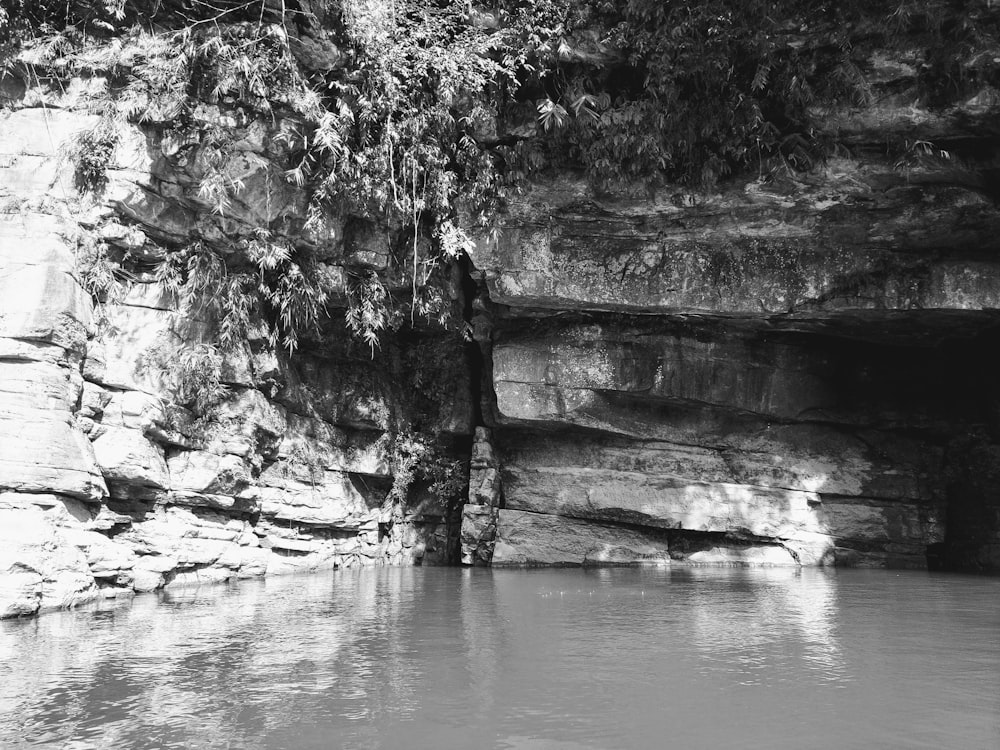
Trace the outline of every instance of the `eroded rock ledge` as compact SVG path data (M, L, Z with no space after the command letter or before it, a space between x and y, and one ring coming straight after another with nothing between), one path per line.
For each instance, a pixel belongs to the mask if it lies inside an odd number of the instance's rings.
M461 337L415 330L404 347L389 341L375 359L336 330L323 346L289 356L261 337L221 363L225 398L202 420L177 405L177 359L192 348L211 342L211 321L183 312L151 272L136 278L121 297L97 306L85 290L77 253L83 236L96 236L152 267L164 256L162 243L237 223L267 225L266 209L295 211L296 197L250 181L241 205L226 216L199 217L167 178L159 137L138 127L123 135L114 155L103 200L94 202L78 194L63 154L65 144L94 123L72 91L39 107L27 106L0 113L0 617L18 616L131 592L319 568L444 562L456 556L458 527L448 500L413 484L404 506L387 506L385 497L400 469L399 435L433 434L458 457L467 456L473 411ZM328 248L342 274L345 252L342 237Z
M826 114L846 150L807 174L750 175L707 195L667 187L652 195L604 195L568 175L536 186L513 202L499 234L470 253L468 332L478 357L456 335L419 331L372 360L335 333L290 360L260 336L223 366L228 396L207 424L171 410L169 365L180 353L209 340L211 322L180 313L150 272L165 250L198 237L238 237L256 226L278 227L300 241L304 197L282 179L265 122L243 120L230 128L238 151L230 166L244 187L225 217L194 199L198 148L183 159L156 128L131 127L116 146L102 202L88 204L76 191L60 148L94 123L86 81L61 92L36 92L0 117L0 616L15 616L132 591L322 567L457 561L457 511L439 496L417 491L399 512L387 513L384 499L402 467L389 437L409 428L451 440L451 458L472 458L460 545L463 563L500 565L695 564L943 566L987 570L1000 568L1000 418L996 353L1000 337L1000 213L996 201L996 102L985 95L943 114L903 105L904 93L863 110ZM95 234L148 266L126 295L95 310L73 254L81 232ZM361 227L343 224L311 242L332 278L389 264L388 250ZM888 137L935 140L955 154L950 161L900 167L877 146ZM192 116L214 126L232 114L205 105Z
M747 181L715 196L668 195L639 198L599 195L576 183L543 185L516 204L500 240L478 246L475 259L495 305L491 341L494 437L502 469L503 495L494 516L493 564L585 564L660 561L732 564L818 564L997 569L997 502L984 485L996 474L998 302L997 205L976 187L946 185L944 175L925 172L916 185L876 158L834 161L803 180Z
M980 101L938 115L897 106L888 98L866 110L828 113L830 127L851 149L807 174L747 176L708 196L671 187L642 196L600 193L570 178L539 185L514 203L499 238L479 244L473 257L494 304L488 359L492 362L493 422L504 489L488 524L478 510L468 525L486 530L481 555L494 548L493 564L585 564L673 560L697 563L937 566L994 571L1000 562L998 504L989 485L997 475L997 347L1000 321L999 210L991 189L997 132L979 115ZM967 152L908 171L888 159L878 140L922 135L960 144Z

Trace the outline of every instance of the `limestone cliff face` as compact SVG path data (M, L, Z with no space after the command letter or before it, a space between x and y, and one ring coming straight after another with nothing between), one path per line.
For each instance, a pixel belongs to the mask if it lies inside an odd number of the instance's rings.
M569 178L537 186L513 205L499 239L479 244L473 259L494 304L486 347L492 366L493 416L503 489L488 512L483 503L468 511L467 558L492 555L492 564L585 564L671 560L698 563L822 564L996 569L1000 560L998 505L989 477L996 477L998 311L1000 307L999 212L992 187L997 131L980 96L944 113L906 105L906 75L894 82L894 92L867 109L825 113L827 125L850 148L807 174L751 175L707 196L676 188L639 196L601 194ZM955 153L908 167L879 147L893 139L955 145Z
M153 131L136 125L119 141L102 195L96 200L77 192L65 147L94 123L85 93L31 89L0 120L0 618L136 591L326 567L447 561L454 554L448 498L429 494L415 483L402 507L384 502L402 465L422 444L399 447L400 436L430 434L460 446L472 427L470 392L460 336L413 332L404 347L388 340L374 357L366 346L350 341L339 323L321 344L305 345L292 357L260 336L240 355L227 355L221 365L222 399L200 420L180 404L175 363L184 353L209 342L213 322L182 310L150 270L163 256L164 242L267 224L278 211L295 217L301 196L268 179L267 142L252 126L244 129L246 173L240 203L220 217L191 200L183 182L191 177L163 155L172 149ZM97 304L84 287L79 248L95 237L140 263L120 298ZM345 268L343 242L331 241L331 274Z
M278 167L283 123L245 117L236 103L197 108L192 122L224 130L233 143L226 174L239 189L221 214L198 196L200 147L148 123L131 125L119 139L99 198L78 193L65 149L95 122L102 82L79 79L63 89L5 81L0 126L0 616L14 616L132 591L321 567L455 561L459 528L451 499L406 481L421 443L400 447L400 435L432 436L447 447L444 458L469 462L469 487L461 531L462 562L495 565L655 563L1000 567L1000 455L996 349L1000 339L1000 219L995 190L997 141L995 97L984 94L943 113L909 106L907 72L882 61L871 68L889 94L861 111L847 108L822 115L842 149L807 173L783 172L732 180L710 195L676 188L638 195L600 193L569 175L538 184L512 202L497 236L477 244L466 279L453 278L450 304L463 311L471 348L457 331L415 327L373 355L333 322L291 357L261 333L221 363L222 396L206 418L184 409L174 365L187 352L210 343L217 320L181 308L154 271L170 249L200 238L236 243L262 225L311 248L345 304L347 275L390 267L390 248L360 216L327 226L322 238L303 228L305 199ZM111 247L133 269L122 294L95 305L79 255L95 241ZM935 145L935 160L885 155L888 140ZM386 503L402 480L406 503Z

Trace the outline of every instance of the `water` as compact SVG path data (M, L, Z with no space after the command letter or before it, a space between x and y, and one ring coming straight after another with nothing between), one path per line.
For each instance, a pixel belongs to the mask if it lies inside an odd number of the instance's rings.
M882 571L683 569L532 570L381 569L340 572L138 597L133 602L0 624L0 745L4 748L175 748L268 750L286 748L578 750L584 748L809 748L924 748L966 750L1000 748L1000 579Z

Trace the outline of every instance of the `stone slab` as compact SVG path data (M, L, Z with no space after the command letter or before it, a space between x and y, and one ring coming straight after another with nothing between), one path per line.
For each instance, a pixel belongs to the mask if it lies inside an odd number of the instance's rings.
M635 564L668 564L670 559L668 544L664 536L656 532L556 516L513 510L500 510L498 514L496 541L492 562L494 566L567 566Z

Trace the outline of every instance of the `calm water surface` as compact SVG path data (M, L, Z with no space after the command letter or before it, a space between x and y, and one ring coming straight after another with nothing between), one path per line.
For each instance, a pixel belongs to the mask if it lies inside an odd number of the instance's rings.
M1000 749L1000 579L883 571L690 569L534 570L382 569L340 572L138 597L133 602L0 624L0 747L266 749L297 748L574 750L584 748L936 749Z

